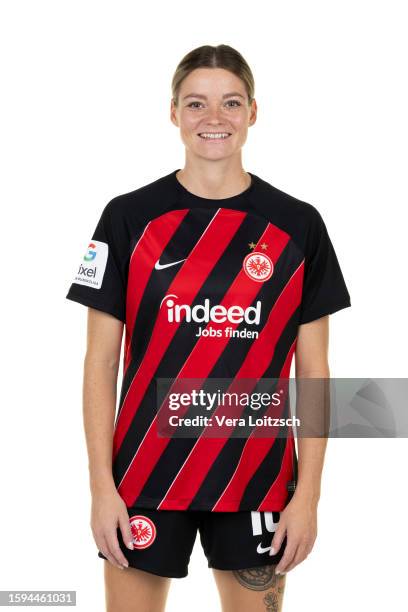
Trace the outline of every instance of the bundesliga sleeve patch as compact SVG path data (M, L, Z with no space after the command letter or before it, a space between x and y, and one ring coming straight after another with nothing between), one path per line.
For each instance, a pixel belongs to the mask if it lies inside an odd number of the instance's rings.
M98 289L101 287L106 267L108 256L108 244L104 242L93 240L91 240L84 255L76 273L73 282L74 283L91 287Z

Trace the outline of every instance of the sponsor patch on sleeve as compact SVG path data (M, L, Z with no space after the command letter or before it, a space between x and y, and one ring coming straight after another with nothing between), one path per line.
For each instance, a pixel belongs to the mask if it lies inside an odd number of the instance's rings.
M93 240L91 240L88 246L76 273L73 282L82 285L88 286L97 289L101 288L108 257L108 244L104 242Z

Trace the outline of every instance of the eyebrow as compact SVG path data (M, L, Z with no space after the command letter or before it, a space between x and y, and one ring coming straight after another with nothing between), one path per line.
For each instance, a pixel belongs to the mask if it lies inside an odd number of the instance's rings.
M191 93L181 98L184 100L191 97L203 99L207 99L208 98L204 95L195 93ZM245 99L243 95L238 92L233 92L225 94L222 97L223 99L234 96L237 96L242 98Z

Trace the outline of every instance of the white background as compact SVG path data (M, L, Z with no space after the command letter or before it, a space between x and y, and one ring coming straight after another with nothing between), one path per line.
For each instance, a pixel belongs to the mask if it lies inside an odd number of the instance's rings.
M243 151L244 167L292 195L315 205L325 220L350 291L352 307L331 316L330 354L332 377L406 377L407 284L406 279L407 138L406 22L404 1L332 1L163 3L17 0L2 3L0 19L1 70L2 312L2 399L0 561L0 589L75 589L80 612L104 610L103 561L98 556L89 525L90 499L81 403L82 365L86 336L86 308L64 299L73 275L103 207L112 197L137 188L184 165L184 149L177 130L169 120L171 78L178 62L188 51L203 44L227 43L240 50L254 72L259 113ZM319 506L318 538L308 559L287 575L284 612L312 611L406 610L406 439L362 440L329 440ZM220 610L213 578L197 540L187 578L172 581L167 610L171 612Z

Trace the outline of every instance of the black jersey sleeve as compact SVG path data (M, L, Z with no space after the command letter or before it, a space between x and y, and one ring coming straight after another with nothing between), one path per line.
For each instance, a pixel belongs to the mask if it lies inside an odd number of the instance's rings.
M67 294L66 298L110 314L125 323L126 319L127 251L128 242L124 223L119 214L115 199L112 199L104 208L90 240L79 260L73 279Z
M311 207L313 213L306 246L303 290L299 324L307 323L347 307L351 306L350 297L335 251L322 216L316 208Z

